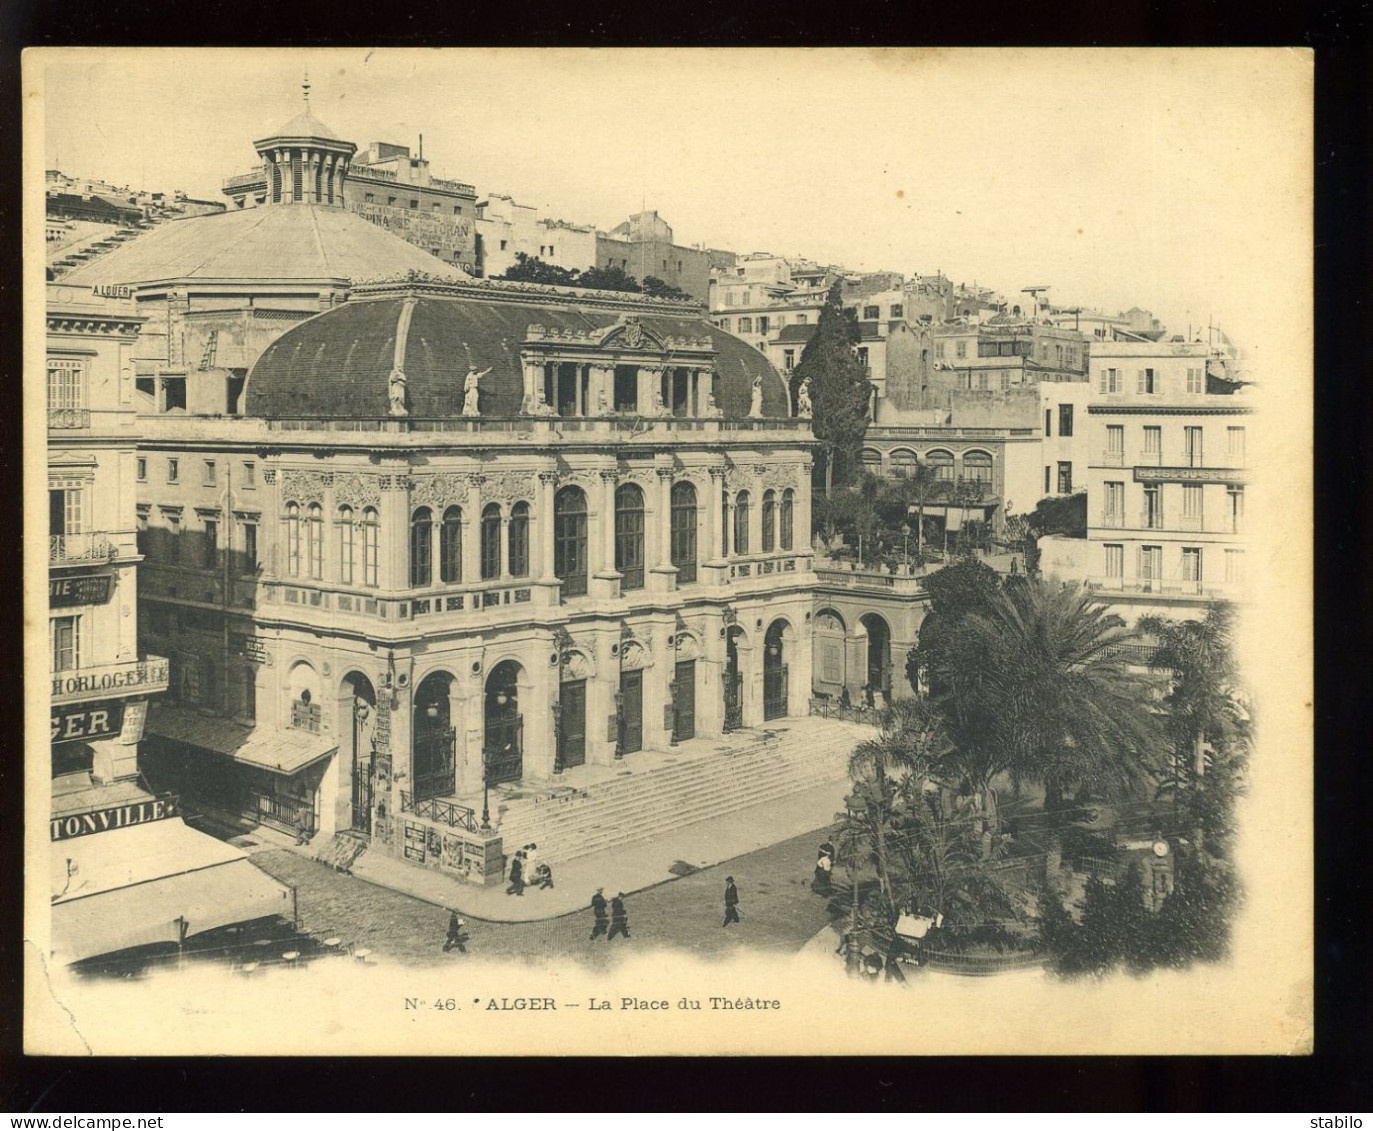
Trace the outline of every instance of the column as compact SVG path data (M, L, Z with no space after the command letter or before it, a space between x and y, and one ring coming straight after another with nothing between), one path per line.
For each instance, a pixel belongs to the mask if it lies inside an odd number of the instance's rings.
M655 592L669 592L675 589L676 569L671 560L671 495L673 480L673 470L669 467L659 467L657 471L658 481L657 495L651 518L652 528L646 532L646 552L651 569L650 589Z
M533 545L537 548L537 560L534 564L535 579L540 582L552 584L556 582L554 571L554 499L557 476L555 472L547 471L538 473L538 485L535 512L531 517Z
M762 533L763 496L768 482L760 476L751 480L749 487L750 502L749 523L749 547L750 555L757 555L763 552ZM774 546L776 539L776 515L774 515Z
M486 476L475 474L468 476L469 488L463 510L462 576L465 587L469 588L481 582L481 512L483 505L481 488Z
M636 371L636 405L638 414L646 416L653 415L654 400L652 391L655 378L652 370L640 366Z
M710 468L710 478L709 499L707 500L708 520L707 540L708 550L705 561L716 562L724 560L724 548L722 544L722 535L725 515L723 499L724 485L724 474L722 470Z
M601 363L589 364L590 380L590 398L592 415L601 416L610 414L615 410L614 397L614 366Z
M589 415L588 398L588 391L589 377L586 366L580 363L573 364L577 408L576 415L583 418Z
M600 473L602 486L601 513L601 535L600 544L601 550L599 568L600 572L615 573L615 521L614 498L618 474L616 470L604 469Z

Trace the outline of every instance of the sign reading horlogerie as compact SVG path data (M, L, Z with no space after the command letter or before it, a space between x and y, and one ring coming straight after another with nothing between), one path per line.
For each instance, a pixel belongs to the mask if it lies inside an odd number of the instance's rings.
M169 667L164 658L120 667L113 671L91 672L83 674L65 675L60 674L53 677L53 696L70 695L164 684L168 681Z
M165 795L154 799L107 807L91 811L52 818L50 824L52 842L179 817L179 798L175 795Z

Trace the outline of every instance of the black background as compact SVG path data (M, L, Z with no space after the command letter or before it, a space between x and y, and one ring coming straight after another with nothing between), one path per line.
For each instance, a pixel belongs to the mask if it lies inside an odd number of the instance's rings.
M0 6L0 226L6 251L0 273L0 482L11 488L0 574L7 657L22 655L19 550L13 503L20 479L20 47L33 45L398 46L475 45L1067 45L1308 46L1317 49L1316 438L1317 791L1316 1056L1284 1058L910 1058L543 1060L536 1072L520 1060L25 1058L21 1057L22 735L16 695L6 695L0 759L0 1112L399 1111L575 1110L608 1113L642 1110L959 1111L1369 1111L1373 1061L1369 956L1368 764L1370 751L1368 633L1371 504L1366 489L1369 442L1368 206L1369 68L1367 4L1109 0L965 5L864 2L789 3L695 0L664 4L526 2L518 6L427 2L393 6L203 0L192 5L8 1ZM233 98L233 90L211 90L205 98ZM806 1019L823 1034L826 1017ZM308 1033L309 1019L290 1019Z

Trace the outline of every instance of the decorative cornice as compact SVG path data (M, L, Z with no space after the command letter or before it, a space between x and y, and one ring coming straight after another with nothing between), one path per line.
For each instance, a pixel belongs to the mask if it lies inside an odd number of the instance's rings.
M1240 404L1232 406L1206 405L1168 405L1164 406L1130 405L1091 404L1086 407L1089 415L1150 415L1171 416L1206 415L1248 415L1254 412L1253 406Z

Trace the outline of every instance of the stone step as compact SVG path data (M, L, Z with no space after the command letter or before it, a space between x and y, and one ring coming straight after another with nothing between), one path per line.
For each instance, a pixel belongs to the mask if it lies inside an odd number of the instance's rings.
M724 789L748 789L752 784L779 776L797 780L819 774L822 778L842 774L847 760L847 749L822 749L804 758L779 754L758 756L743 764L731 762L723 765L714 760L698 760L670 776L665 773L642 774L626 782L615 782L619 789L590 792L562 801L553 800L519 806L502 820L501 829L515 831L528 827L564 825L588 821L602 821L656 810L666 805L689 802L701 793Z

